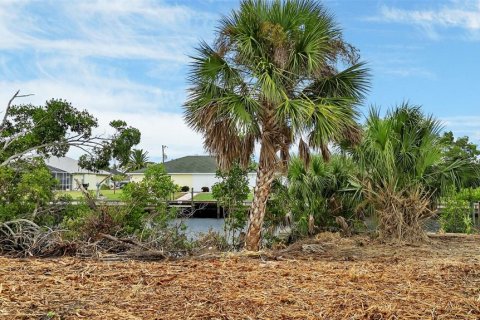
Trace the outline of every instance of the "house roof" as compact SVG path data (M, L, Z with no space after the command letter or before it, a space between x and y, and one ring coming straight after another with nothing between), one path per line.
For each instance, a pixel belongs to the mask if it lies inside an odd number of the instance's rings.
M187 156L180 158L163 163L167 173L215 173L217 169L217 165L215 157L211 156ZM132 173L141 173L145 172L146 168L145 168L131 172Z
M106 175L110 174L108 171L100 170L97 172L90 171L79 167L78 161L72 158L66 157L51 157L44 160L47 166L51 167L73 174L77 173L90 174L99 174Z
M47 164L47 168L52 172L63 173L67 173L67 172L58 168L48 165Z

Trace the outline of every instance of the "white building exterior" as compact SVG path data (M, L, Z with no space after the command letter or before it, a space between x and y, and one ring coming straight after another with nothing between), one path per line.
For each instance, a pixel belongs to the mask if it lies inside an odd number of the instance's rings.
M110 172L102 170L95 172L80 168L77 160L67 157L51 157L45 160L46 165L47 165L56 179L59 180L59 190L74 190L78 188L76 181L78 181L87 187L88 190L96 190L96 185L99 183L107 183Z
M214 157L208 156L188 156L163 163L167 172L172 178L173 182L181 187L183 186L187 186L195 191L201 192L203 187L207 187L211 191L212 186L220 180L216 176L217 165ZM127 174L132 182L138 182L143 180L145 169L141 169ZM256 173L252 172L248 174L249 186L252 190L255 185Z

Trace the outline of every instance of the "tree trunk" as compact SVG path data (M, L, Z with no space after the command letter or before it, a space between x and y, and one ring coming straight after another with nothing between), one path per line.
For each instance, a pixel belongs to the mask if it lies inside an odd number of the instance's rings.
M274 165L270 167L260 165L257 171L256 185L254 189L254 196L251 207L249 219L249 225L245 241L245 246L247 250L254 251L259 251L261 240L261 234L265 213L267 200L270 192L271 182L272 182L275 170Z

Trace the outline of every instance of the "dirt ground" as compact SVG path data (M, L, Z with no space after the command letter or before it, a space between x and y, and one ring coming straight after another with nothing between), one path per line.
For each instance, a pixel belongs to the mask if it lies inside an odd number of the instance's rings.
M480 236L432 236L429 244L418 246L396 246L379 244L364 237L342 238L335 234L321 234L315 239L310 239L286 249L254 256L243 253L214 257L210 255L180 260L155 262L133 261L108 261L75 258L25 259L0 258L0 319L7 319L406 319L480 319Z

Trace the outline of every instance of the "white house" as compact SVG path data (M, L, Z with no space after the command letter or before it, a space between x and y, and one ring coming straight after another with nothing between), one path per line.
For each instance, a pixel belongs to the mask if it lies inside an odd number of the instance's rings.
M45 160L45 162L55 178L60 182L57 188L60 190L73 190L78 188L77 184L75 180L77 180L85 186L88 185L87 190L96 190L97 183L107 183L110 172L102 170L95 172L80 168L77 160L67 157L51 157Z
M180 186L187 186L195 191L201 191L203 187L207 187L211 190L212 186L220 180L215 177L217 169L217 164L214 156L186 156L184 157L169 161L164 163L165 168L168 174L171 176L174 183ZM128 173L131 182L138 182L143 180L146 168ZM249 185L251 189L255 186L256 173L251 171L248 175Z

